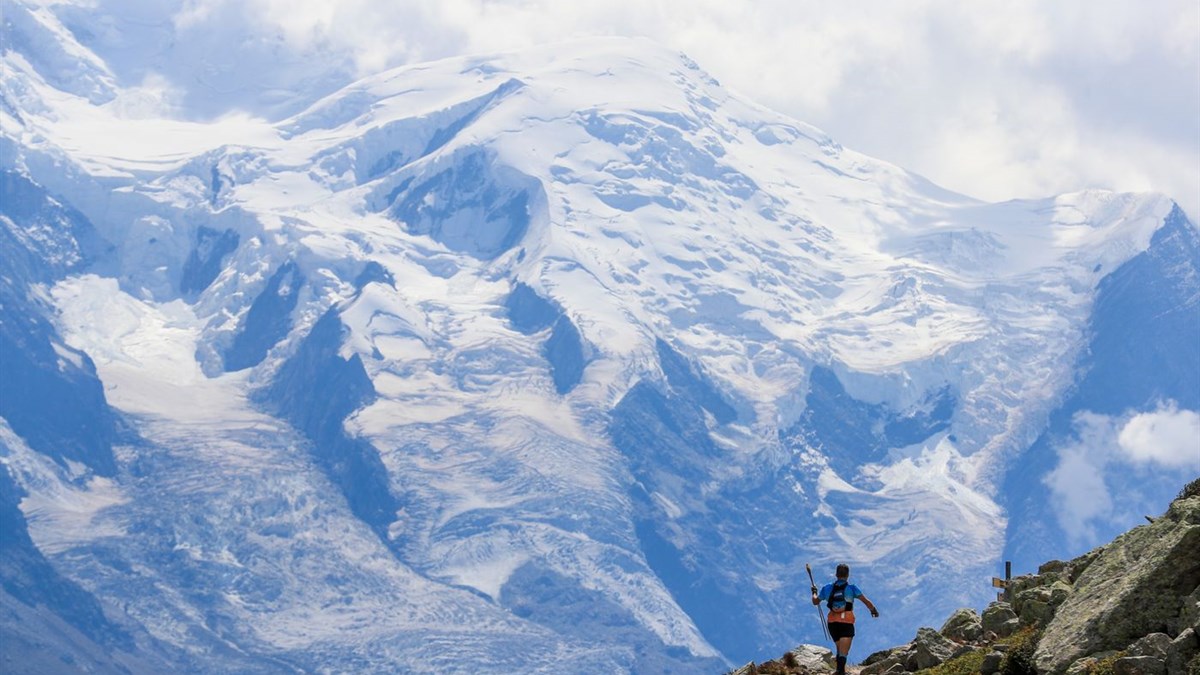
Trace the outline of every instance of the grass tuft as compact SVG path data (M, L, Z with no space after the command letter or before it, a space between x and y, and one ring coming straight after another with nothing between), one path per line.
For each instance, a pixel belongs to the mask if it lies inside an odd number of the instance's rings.
M998 641L998 643L1009 645L1010 649L1006 652L999 671L1000 675L1038 675L1034 662L1034 654L1041 636L1041 631L1031 626L1024 628L1005 639Z
M1088 675L1113 675L1114 671L1115 662L1126 655L1125 651L1121 651L1098 661L1088 667Z
M1191 497L1200 496L1200 476L1184 486L1184 487L1180 492L1177 499L1181 499Z
M987 650L980 649L949 660L933 668L921 671L924 675L975 675L979 673Z

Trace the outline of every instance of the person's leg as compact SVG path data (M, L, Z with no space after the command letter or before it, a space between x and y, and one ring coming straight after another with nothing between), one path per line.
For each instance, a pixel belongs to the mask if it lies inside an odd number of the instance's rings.
M836 642L837 652L836 657L837 671L838 675L844 675L846 671L846 666L848 654L852 643L852 637L841 637Z

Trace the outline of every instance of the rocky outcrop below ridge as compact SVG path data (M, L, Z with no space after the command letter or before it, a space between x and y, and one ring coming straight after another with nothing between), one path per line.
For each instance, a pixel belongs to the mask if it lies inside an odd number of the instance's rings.
M1067 596L1048 622L1034 658L1039 673L1081 672L1076 664L1110 657L1115 653L1127 652L1127 656L1116 660L1145 673L1185 673L1200 669L1194 657L1200 649L1200 488L1199 480L1159 518L1149 524L1127 532L1107 546L1090 554L1090 562L1071 586ZM1190 671L1184 665L1191 662Z
M866 675L897 675L910 672L946 675L1200 675L1200 482L1200 478L1189 484L1170 505L1165 514L1072 561L1048 561L1035 573L1010 579L1004 600L989 604L981 614L972 609L959 609L938 630L922 626L910 643L874 653L850 671ZM804 644L778 661L746 665L735 673L796 675L825 674L834 670L821 656L829 651Z

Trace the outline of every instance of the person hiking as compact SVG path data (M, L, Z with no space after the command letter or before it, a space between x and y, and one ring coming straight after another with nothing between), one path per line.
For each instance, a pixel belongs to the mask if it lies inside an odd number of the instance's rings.
M859 588L848 581L850 571L848 565L840 564L836 566L836 580L820 589L812 585L812 603L817 606L822 600L826 602L829 613L827 620L828 632L836 647L837 675L845 675L847 658L855 632L854 601L859 600L867 606L873 618L879 618L879 612L875 606L862 592Z

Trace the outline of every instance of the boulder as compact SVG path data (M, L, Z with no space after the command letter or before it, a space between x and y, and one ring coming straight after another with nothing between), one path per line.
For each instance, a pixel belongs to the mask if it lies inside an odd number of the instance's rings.
M860 663L864 666L869 666L892 658L911 649L911 644L909 644L878 651L871 654Z
M1147 656L1127 656L1113 661L1113 675L1167 675L1166 666L1162 660Z
M980 617L974 609L964 608L954 612L941 628L940 634L950 639L961 642L977 642L983 634L983 625Z
M1023 603L1019 618L1019 624L1022 626L1045 626L1050 622L1054 615L1054 608L1047 597L1046 599L1032 599Z
M908 672L902 662L888 660L864 667L859 671L860 675L897 675L900 673Z
M1014 611L1020 612L1017 598L1028 591L1039 587L1043 584L1041 577L1034 575L1022 575L1010 579L1007 584L1005 599L1010 602L1013 606Z
M1068 583L1061 581L1055 581L1049 588L1050 594L1049 599L1049 603L1052 608L1057 609L1070 595L1073 591L1073 587Z
M956 650L950 655L950 660L957 659L959 658L980 650L980 648L974 645L966 644L962 645L957 645Z
M1034 660L1040 674L1062 674L1071 663L1086 655L1106 650L1123 649L1141 637L1178 623L1182 612L1178 601L1161 601L1190 596L1200 583L1200 497L1187 497L1174 501L1164 516L1121 535L1097 554L1076 581L1073 590L1053 614L1038 645ZM1144 662L1131 663L1127 667L1151 667Z
M1198 633L1200 633L1200 586L1193 591L1182 601L1179 613L1179 617L1176 628L1176 633L1182 633L1186 628L1191 628Z
M821 673L834 672L835 668L831 664L834 657L833 652L829 649L815 645L807 644L801 644L789 652L795 657L797 664L811 673Z
M860 675L883 675L890 673L903 672L907 671L907 665L912 656L912 645L905 645L891 649L874 653L863 662L863 666L860 671Z
M1068 567L1068 563L1058 560L1054 560L1043 563L1041 566L1039 566L1037 574L1040 576L1052 573L1064 573Z
M1021 626L1036 626L1041 627L1047 625L1054 616L1055 607L1051 603L1054 592L1044 586L1039 586L1034 589L1030 589L1020 592L1013 602L1013 608L1021 619Z
M1141 638L1132 644L1125 650L1127 655L1132 656L1148 656L1163 660L1166 658L1168 650L1172 644L1172 640L1167 634L1161 633L1152 633Z
M1039 569L1039 573L1034 577L1040 586L1050 586L1056 583L1072 583L1070 575L1071 569L1067 563L1061 563L1061 567L1050 565L1048 568L1045 564Z
M1165 659L1167 670L1171 675L1187 672L1188 663L1200 652L1200 639L1194 629L1189 627L1175 638L1168 646Z
M916 670L931 668L941 664L950 658L960 646L931 628L923 627L918 629L917 635L912 644L913 648Z
M1004 656L1001 652L993 651L985 655L980 667L980 671L981 675L992 675L999 672L1003 662Z
M986 632L990 632L1001 638L1007 637L1013 634L1019 625L1019 619L1009 603L1003 602L993 602L985 609L981 618L982 629Z

